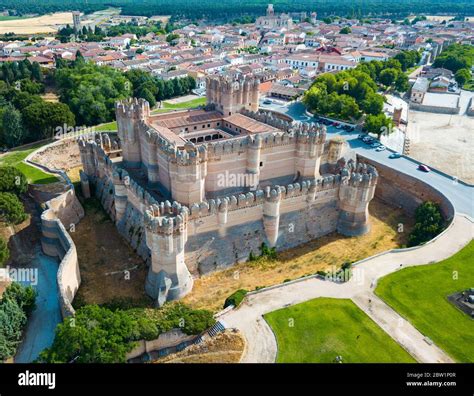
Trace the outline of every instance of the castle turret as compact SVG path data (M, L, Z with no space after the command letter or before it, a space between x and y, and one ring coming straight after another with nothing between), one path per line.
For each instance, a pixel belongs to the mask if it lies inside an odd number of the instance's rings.
M247 147L247 173L253 175L254 179L254 188L258 185L259 180L261 156L262 142L262 138L260 134L257 134L253 137L249 135L249 143Z
M187 222L188 214L187 209L176 202L172 205L167 201L159 205L154 205L145 212L144 217L147 245L151 252L151 265L147 276L145 288L148 295L155 299L160 307L167 301L183 298L192 289L193 281L184 260L185 252L184 248L187 238Z
M296 170L299 177L306 178L316 178L320 176L319 172L322 154L324 149L324 144L326 137L325 130L313 124L300 124L295 127L296 131L297 143L296 147L297 151L296 164Z
M364 164L360 164L351 172L346 168L341 172L342 182L339 191L339 207L340 211L338 220L337 231L341 234L348 236L356 236L366 234L370 229L368 206L374 195L378 177L377 172L374 167Z
M127 185L130 181L128 174L124 169L118 169L113 172L112 177L114 188L114 197L115 219L117 225L122 219L125 213L126 207L128 201L127 192Z
M205 145L196 146L191 142L187 142L182 150L177 151L176 157L170 164L170 174L172 182L171 191L173 199L183 204L188 205L197 202L203 201L205 197L205 180L207 173L207 153Z
M118 134L122 143L123 151L122 153L125 166L131 168L138 168L141 166L142 162L140 150L140 133L144 127L143 123L150 115L149 103L143 99L132 98L117 102L116 107L116 114Z
M275 188L268 187L265 196L265 200L263 206L263 220L265 232L268 241L269 247L275 247L277 243L279 230L280 214L280 205L282 197L280 187L276 186Z

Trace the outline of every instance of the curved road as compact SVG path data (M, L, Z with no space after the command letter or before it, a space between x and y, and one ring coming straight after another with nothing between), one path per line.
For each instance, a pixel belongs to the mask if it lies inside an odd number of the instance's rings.
M367 259L355 264L360 275L343 284L335 283L312 277L283 284L248 295L238 309L226 312L219 319L228 327L235 327L241 330L247 339L247 348L241 362L255 362L268 363L275 362L277 354L277 342L272 330L263 318L264 314L318 297L350 298L383 329L412 355L418 362L452 362L451 358L443 351L435 345L426 341L425 336L375 295L373 291L378 279L403 267L427 264L440 261L454 255L474 238L474 187L458 181L449 175L433 170L429 173L424 173L417 170L418 162L407 157L390 159L391 150L377 152L357 138L358 132L348 132L327 126L328 136L342 136L358 154L426 182L441 191L453 204L456 214L450 227L433 241L418 248L390 251ZM311 118L306 115L304 105L297 102L289 106L274 104L260 107L291 116L295 121L310 122Z

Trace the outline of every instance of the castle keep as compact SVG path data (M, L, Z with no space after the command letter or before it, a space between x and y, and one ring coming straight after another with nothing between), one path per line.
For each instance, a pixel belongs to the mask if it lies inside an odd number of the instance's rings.
M365 234L369 229L368 204L373 197L378 175L372 166L356 164L355 156L341 140L326 140L326 128L320 125L295 123L258 110L258 81L252 78L212 76L207 78L207 108L151 115L147 101L133 98L116 104L118 135L100 134L78 140L84 170L80 176L85 196L92 193L99 198L121 233L150 265L145 289L159 304L182 297L192 289L193 277L246 260L251 252L258 254L262 244L281 250L295 246L335 231L350 236Z

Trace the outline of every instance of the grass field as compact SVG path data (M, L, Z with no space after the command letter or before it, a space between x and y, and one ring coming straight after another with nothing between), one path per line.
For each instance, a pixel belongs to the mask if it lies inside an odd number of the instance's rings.
M201 106L206 104L206 97L201 97L196 99L195 99L185 102L179 103L175 103L163 102L163 107L159 109L152 110L152 114L156 114L169 111L172 110L181 110L193 108Z
M117 122L115 121L111 122L98 125L93 127L95 131L99 132L106 131L113 131L117 130Z
M266 314L265 318L273 330L277 339L278 348L277 363L330 363L335 361L336 356L341 356L343 363L399 363L416 362L411 356L350 300L344 299L319 298Z
M380 280L375 292L380 297L415 326L422 333L427 336L454 359L460 362L474 362L474 321L454 306L447 300L447 296L474 286L474 242L471 242L468 246L450 258L439 263L403 269Z
M1 156L0 157L0 166L12 166L18 169L24 173L27 178L29 183L34 184L47 184L52 183L58 181L58 178L56 176L46 173L39 169L29 165L23 162L26 157L44 144L45 143L41 143L31 146L26 149L22 149L9 152Z

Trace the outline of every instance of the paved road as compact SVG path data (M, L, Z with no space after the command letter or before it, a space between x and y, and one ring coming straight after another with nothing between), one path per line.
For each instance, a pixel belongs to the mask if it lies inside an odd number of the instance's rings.
M319 297L350 298L376 322L384 330L420 362L430 363L443 362L452 362L451 358L434 344L428 344L422 334L372 293L378 279L403 267L422 265L442 260L451 256L467 244L474 237L474 224L464 216L456 215L450 228L433 242L415 249L385 253L362 261L355 266L353 279L343 284L312 278L286 283L274 288L248 295L240 307L224 314L221 318L227 327L237 327L247 339L247 349L242 361L249 362L270 363L275 361L277 353L277 345L273 332L263 318L264 314L295 304Z
M342 136L357 153L369 159L373 160L424 181L436 188L444 194L450 199L458 213L462 213L474 218L474 187L458 182L452 177L433 171L426 173L417 170L418 163L405 157L394 159L388 158L391 153L389 150L378 152L361 141L357 137L358 133L349 133L330 126L328 128L328 137L337 136ZM275 103L269 106L261 105L262 109L269 109L289 115L297 121L304 122L308 122L312 120L305 114L304 104L297 102L288 106Z

